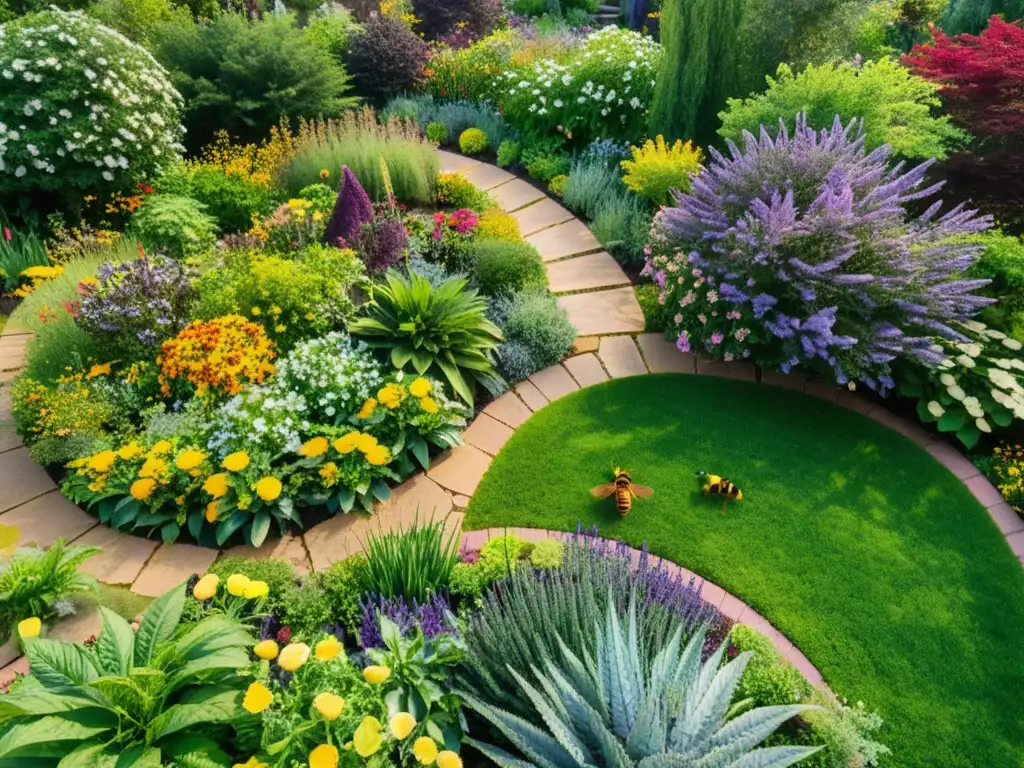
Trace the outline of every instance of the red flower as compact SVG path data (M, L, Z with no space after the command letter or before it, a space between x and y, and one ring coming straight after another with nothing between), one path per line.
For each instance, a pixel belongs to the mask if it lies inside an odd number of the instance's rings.
M9 228L5 226L3 232L4 230L4 236L7 241L9 241L12 239L12 235L10 230Z
M139 182L138 187L142 192L146 194L150 194L154 192L154 187L151 186L143 182Z
M79 308L79 301L69 302L63 299L62 306L65 311L73 317L77 318L79 314L78 310Z
M290 627L285 626L280 629L277 634L277 641L280 643L286 643L290 642L291 637L292 633Z

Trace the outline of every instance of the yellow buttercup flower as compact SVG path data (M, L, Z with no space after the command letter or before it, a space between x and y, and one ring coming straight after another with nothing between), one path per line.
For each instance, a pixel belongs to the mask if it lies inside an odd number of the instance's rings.
M265 686L259 682L254 682L248 687L243 700L243 708L247 711L253 714L261 713L269 707L273 700L273 693Z
M297 453L302 456L308 458L314 458L323 455L328 449L328 442L326 438L319 436L306 441L298 450Z
M410 712L398 712L391 717L389 721L389 730L394 737L399 740L403 740L407 738L415 728L417 724L416 718Z
M236 573L229 576L226 583L227 589L230 595L238 597L243 596L246 589L250 583L250 579L243 574Z
M175 462L176 467L183 471L188 471L196 468L205 460L206 456L203 452L196 450L187 450L179 454Z
M152 446L149 452L151 456L162 456L169 452L173 447L169 441L165 440L161 440Z
M356 751L361 757L367 758L377 753L383 744L382 725L375 717L367 716L362 721L355 731L353 738L353 744Z
M240 451L229 454L225 457L220 465L225 469L232 472L240 472L249 466L250 462L250 455L245 451Z
M263 478L257 482L254 489L257 495L263 500L267 502L271 502L277 499L280 495L282 491L282 484L277 478L270 476Z
M366 460L373 465L380 466L388 464L391 460L391 456L388 450L385 446L377 445L366 453Z
M260 315L262 311L260 307L256 306L254 306L251 310L251 314L254 316L258 316Z
M332 636L320 641L316 644L315 651L316 658L320 661L329 661L335 658L342 650L342 646L336 637Z
M419 403L422 410L429 414L435 414L439 409L439 404L432 398L428 396L420 399Z
M367 667L363 670L363 677L366 682L375 685L380 684L386 681L391 676L391 669L385 666L372 665Z
M106 450L91 456L87 464L88 469L100 473L108 472L117 458L117 453L111 450Z
M223 497L228 492L228 476L224 473L217 473L209 476L203 484L203 490L212 496L216 499Z
M311 751L308 757L309 768L337 768L339 757L338 749L332 745L325 744L321 744Z
M327 720L332 721L338 718L344 710L344 700L339 696L330 692L324 692L317 695L314 700L313 705L317 712Z
M118 450L118 456L123 460L131 460L141 455L145 452L139 444L133 441L133 442L127 444Z
M207 506L205 512L205 518L207 522L212 524L216 522L219 512L219 501L213 500Z
M220 579L216 574L206 574L197 582L193 588L193 596L198 600L206 600L211 598L216 594Z
M364 454L368 452L378 445L376 438L368 434L363 434L359 436L356 445L357 449Z
M421 764L426 765L432 765L436 759L439 751L436 743L430 736L423 736L416 739L413 744L412 752L417 761Z
M40 617L31 617L23 620L18 623L17 628L19 636L23 639L35 638L40 635L42 628L42 623Z
M375 411L377 406L377 400L373 398L369 398L364 403L361 409L356 415L357 418L362 419L367 419L371 417Z
M278 656L279 648L275 641L269 639L260 642L255 645L253 649L254 654L259 658L265 660L273 660Z
M151 478L145 478L134 481L130 487L130 494L134 499L142 501L146 499L150 496L156 485L156 481Z
M413 397L422 398L430 394L432 388L430 382L422 377L417 377L409 386L409 392Z
M310 651L309 646L303 643L291 643L281 650L278 659L278 664L284 669L289 672L294 672L304 665L309 657Z
M333 444L334 449L339 453L344 454L348 454L355 450L359 440L363 435L357 431L353 431L336 440Z
M452 751L446 750L439 753L436 760L437 768L463 768L463 763L459 755Z
M243 595L246 599L256 599L267 596L269 593L269 587L266 582L258 580L251 580L244 590Z

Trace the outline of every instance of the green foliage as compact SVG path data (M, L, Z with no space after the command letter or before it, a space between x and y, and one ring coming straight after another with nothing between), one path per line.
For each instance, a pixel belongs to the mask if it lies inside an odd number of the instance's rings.
M972 278L988 279L993 281L982 289L983 295L998 299L998 303L983 309L978 318L992 328L1009 334L1018 341L1024 342L1024 240L994 230L968 237L970 241L984 247L983 252L968 271L967 275Z
M503 168L508 167L518 162L521 150L521 146L519 142L510 140L505 140L500 143L497 150L497 166Z
M224 583L231 575L241 574L253 581L261 581L268 585L268 593L265 604L265 610L269 613L279 615L287 615L289 609L297 598L298 584L294 565L290 562L273 558L248 558L236 556L227 556L217 560L206 572L217 575ZM186 610L199 603L190 595L187 600Z
M591 222L609 197L625 197L619 171L603 159L585 155L575 160L572 165L563 198L566 207Z
M562 641L557 653L541 655L520 671L508 664L524 709L533 709L525 720L479 700L474 693L463 692L465 703L501 732L518 751L534 764L551 768L602 765L611 768L631 768L638 765L671 766L715 759L722 765L769 765L784 768L818 751L813 748L788 746L752 749L772 734L783 722L810 708L802 705L757 708L732 719L729 704L751 656L745 653L722 666L724 644L704 663L700 662L707 628L701 628L683 648L681 628L666 642L645 647L640 641L635 597L622 626L614 601L608 600L604 621L594 620L588 628L595 638L596 655L577 655ZM466 740L499 764L513 765L514 756L504 750L470 739Z
M363 585L368 564L365 556L357 555L333 562L326 570L318 574L320 582L329 602L332 619L341 623L352 636L357 635L362 624L362 607L360 602L364 594Z
M806 703L819 707L805 713L803 717L809 725L814 742L823 745L823 749L807 761L808 768L846 768L850 766L876 766L885 763L880 759L891 753L890 749L875 739L875 732L881 729L883 722L879 715L866 709L862 701L851 707L827 690L815 689Z
M169 195L150 195L133 215L131 221L133 233L149 251L167 255L179 260L201 257L212 251L216 241L216 220L206 213L206 206L192 198Z
M0 211L0 294L13 292L23 280L19 277L24 270L34 266L48 266L50 262L44 241L34 230L6 227Z
M736 700L750 699L755 707L795 704L805 700L812 690L811 686L799 671L781 657L771 640L750 627L741 624L733 627L729 639L733 646L741 653L750 652L752 656L736 689Z
M437 121L433 121L426 126L425 131L425 135L427 139L442 145L446 143L449 135L447 127L443 122Z
M549 182L555 177L567 174L571 166L571 160L566 154L554 154L538 153L534 154L523 150L522 161L531 177L543 182Z
M949 35L964 33L977 34L986 28L991 15L1000 15L1007 21L1024 18L1024 2L1020 0L950 0L941 19L939 26Z
M533 567L539 569L551 569L560 567L562 563L563 553L563 544L557 539L549 538L536 543L529 555L530 562Z
M80 374L64 376L54 384L48 385L24 375L16 379L11 388L12 413L19 432L35 458L36 446L42 445L36 461L47 466L64 463L85 454L72 455L78 450L105 447L109 440L106 431L114 426L116 416L112 404L106 396L107 380L87 381ZM75 438L65 445L61 443L68 438Z
M485 587L480 569L474 564L460 562L454 566L450 577L449 590L452 595L470 600L478 599Z
M645 331L663 333L668 327L668 316L664 305L658 301L659 291L658 287L652 283L643 283L633 287L645 319Z
M98 0L87 9L88 13L105 25L120 32L130 39L142 45L149 45L151 30L158 24L168 22L173 23L177 21L184 24L191 24L191 17L187 9L164 0Z
M649 140L641 147L631 147L632 160L622 161L621 166L626 172L623 181L627 188L648 200L657 207L672 204L672 191L688 192L691 184L691 175L700 171L702 155L699 148L694 148L689 141L685 144L677 140L674 145L668 146L660 134L655 141Z
M347 50L351 38L358 31L359 26L350 12L335 6L324 6L324 10L314 15L303 29L305 35L319 48L324 51L335 60L341 59Z
M536 287L515 294L496 297L492 302L491 317L503 333L506 342L498 348L499 369L511 381L522 381L535 372L558 363L569 353L576 336L576 329L571 323L565 310L551 293L543 288Z
M482 581L486 585L507 577L516 571L525 543L512 534L503 536L490 538L481 549L477 566Z
M78 573L78 568L83 562L102 551L91 547L69 546L59 537L46 551L31 548L18 550L7 560L0 559L0 642L6 642L14 625L27 618L36 617L45 622L54 617L73 611L71 599L77 595L96 591L97 583L94 577Z
M423 604L432 595L448 588L453 567L458 561L459 538L456 532L446 533L444 521L423 523L416 521L410 528L370 536L364 546L367 559L361 574L362 590L385 599L400 597Z
M41 766L43 761L63 758L66 765L161 764L188 753L202 752L216 765L229 763L225 749L234 751L235 729L247 719L240 706L245 678L239 673L248 665L252 636L240 623L219 614L194 625L179 625L185 598L185 583L150 604L136 633L121 616L101 606L102 630L94 647L43 639L28 639L24 646L33 674L5 698L0 713L0 727L6 734L0 742L0 761L18 760Z
M468 128L459 135L459 148L463 153L471 156L481 153L490 147L489 142L486 134L481 130L477 128Z
M457 209L467 208L479 212L484 211L494 205L486 193L474 185L461 174L441 173L438 178L437 201L445 206Z
M511 242L503 240L476 239L470 246L473 260L473 277L481 292L489 296L519 292L527 288L547 285L546 271L539 253L535 247L525 242Z
M604 198L594 212L594 217L590 227L592 232L607 250L619 261L625 265L636 267L644 262L644 248L649 239L651 219L646 205L623 189L617 194Z
M868 151L887 143L902 157L919 160L935 157L944 158L951 149L965 142L968 136L950 123L948 116L933 116L933 111L942 105L937 94L939 86L913 74L892 59L884 58L877 61L869 61L858 67L848 63L809 65L797 75L787 63L780 65L775 77L766 78L769 85L764 93L744 99L730 99L726 110L721 113L722 126L718 134L741 144L744 130L757 136L762 125L774 136L781 118L792 133L798 111L805 113L809 127L818 129L831 128L837 113L844 124L855 118L863 118Z
M502 382L494 370L493 349L504 340L500 330L485 318L486 302L475 290L468 290L464 279L452 277L434 289L428 280L414 273L406 277L392 269L385 276L385 283L374 287L372 301L365 305L364 315L351 324L350 333L366 338L371 346L388 350L391 361L399 371L410 365L420 375L431 374L445 380L464 401L472 406L476 383L491 389L500 389Z
M565 191L570 177L566 174L559 174L551 179L548 185L548 189L550 193L560 198L564 197Z
M227 234L248 231L252 225L252 215L263 217L271 213L273 206L271 190L239 175L224 173L222 169L206 165L197 165L190 174L187 195L206 206L206 213L213 217L221 233Z

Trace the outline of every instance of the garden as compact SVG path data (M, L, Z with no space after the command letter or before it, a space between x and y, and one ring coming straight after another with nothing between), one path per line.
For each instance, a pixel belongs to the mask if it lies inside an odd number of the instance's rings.
M1019 0L360 0L342 3L185 0L0 0L0 479L10 490L0 512L0 765L228 768L460 765L657 767L1015 765L1024 762L1024 729L1014 713L1024 660L1014 640L1024 628L1024 9Z

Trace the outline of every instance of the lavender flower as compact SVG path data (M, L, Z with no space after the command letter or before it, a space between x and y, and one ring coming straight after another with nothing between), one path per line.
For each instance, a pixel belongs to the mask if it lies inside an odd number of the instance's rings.
M451 634L456 632L450 607L446 599L439 595L432 595L429 600L421 605L414 600L410 604L402 596L392 599L384 599L373 596L361 603L363 610L363 621L360 633L360 644L363 649L378 648L384 646L380 631L379 616L382 615L395 622L403 636L418 628L428 640L443 634Z

